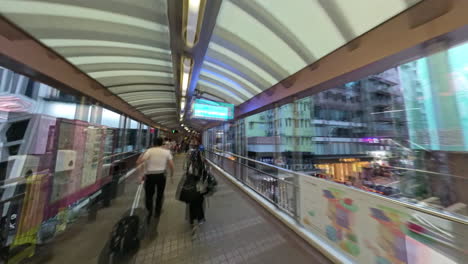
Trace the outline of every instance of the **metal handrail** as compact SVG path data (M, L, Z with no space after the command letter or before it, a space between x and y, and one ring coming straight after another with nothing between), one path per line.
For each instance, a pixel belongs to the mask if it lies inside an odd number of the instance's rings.
M423 170L407 168L391 166L388 166L389 168L401 170L417 172L436 175L442 176L455 178L457 179L468 180L468 178L462 176L454 175L443 173L427 171Z
M114 154L102 157L102 159L106 159L115 157L121 155L123 155L131 153L139 154L143 152L141 151L128 151L126 152L116 153Z
M229 155L243 159L256 163L270 167L283 171L289 173L293 172L287 169L270 164L263 162L252 159L235 154L230 152L218 150L219 149L215 149L215 151L216 151L229 154ZM293 173L297 174L296 172Z
M421 207L416 205L379 195L355 188L350 187L350 189L361 193L366 195L370 195L379 199L398 205L417 211L424 213L447 220L465 225L468 225L468 219L458 216L448 212L443 213L429 208ZM305 174L289 170L266 163L258 161L235 154L228 152L215 149L215 151L228 154L238 158L244 159L256 163L273 168L281 170L285 172L293 174L299 176L306 176L310 177L310 175ZM333 184L341 185L341 184L326 180L318 178L314 178L315 180L322 181ZM211 151L214 155L222 156L212 151Z
M285 180L281 179L277 177L279 176L271 174L267 172L265 172L261 170L250 166L245 164L242 164L237 161L231 160L233 162L237 164L240 164L245 167L258 172L262 174L263 174L280 181L284 181Z
M294 216L295 212L292 212L278 205L279 204L267 196L260 192L258 190L251 186L247 183L243 181L242 182L243 184L253 191L261 196L265 199L272 203L276 206L282 211L292 216ZM233 160L230 160L235 163L243 166L249 169L251 169L259 172L276 179L280 181L291 185L295 188L298 188L298 185L293 183L289 182L279 179L274 175L264 172L260 170L244 164L238 162ZM222 157L222 156L218 154L208 150L206 151L209 152L219 156ZM212 161L205 157L205 159L211 162L214 162Z

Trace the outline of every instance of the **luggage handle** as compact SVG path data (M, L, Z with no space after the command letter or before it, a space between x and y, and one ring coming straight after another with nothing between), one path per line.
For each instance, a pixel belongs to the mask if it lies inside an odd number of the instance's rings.
M135 197L131 208L130 215L131 216L133 215L135 208L137 208L139 204L139 202L143 188L144 181L143 183L140 183L137 189Z

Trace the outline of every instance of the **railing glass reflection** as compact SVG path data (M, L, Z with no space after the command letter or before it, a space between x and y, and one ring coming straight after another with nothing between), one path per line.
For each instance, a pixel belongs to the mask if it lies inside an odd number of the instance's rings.
M467 219L428 207L421 203L417 205L390 198L384 195L366 192L357 188L351 188L335 182L280 168L233 154L217 150L207 151L207 158L226 172L240 181L296 220L298 226L304 227L311 232L322 237L356 263L464 263L468 254L466 250L468 246L468 223ZM236 166L240 169L231 169Z

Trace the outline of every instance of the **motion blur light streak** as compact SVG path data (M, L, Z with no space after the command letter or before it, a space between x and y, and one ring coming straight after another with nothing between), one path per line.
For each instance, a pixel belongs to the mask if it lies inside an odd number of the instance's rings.
M181 71L182 76L181 77L181 91L182 97L185 97L187 92L187 90L190 84L190 78L192 70L192 59L191 59L187 57L183 57L182 59L181 66L182 70Z
M200 14L201 0L188 0L188 4L186 22L186 42L187 46L192 47L194 46L197 40L198 30L199 25L200 21Z

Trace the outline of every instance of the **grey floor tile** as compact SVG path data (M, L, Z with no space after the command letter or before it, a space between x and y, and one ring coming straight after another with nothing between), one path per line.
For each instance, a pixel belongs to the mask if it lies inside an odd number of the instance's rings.
M246 263L251 264L258 263L279 264L288 263L292 264L313 263L331 263L325 257L313 251L304 250L304 245L299 245L297 241L290 238L292 231L286 232L268 217L272 217L257 206L239 190L220 175L216 175L219 183L218 192L206 200L206 223L200 227L198 234L193 240L186 214L186 205L175 199L176 189L182 176L183 155L175 155L176 170L174 183L167 182L163 212L158 222L154 221L149 227L146 238L142 242L140 249L131 263L186 264L204 263L208 264L227 263ZM103 221L101 229L110 233L112 226L112 221ZM119 209L109 208L107 213L118 216L124 208L122 204ZM127 196L119 199L125 200L125 204L131 203L133 192L129 190ZM70 241L68 246L64 243L62 252L70 252L65 249L76 245L76 241ZM61 260L70 259L66 256L58 256L53 263L65 263ZM93 230L88 230L91 238L100 227L95 225Z

